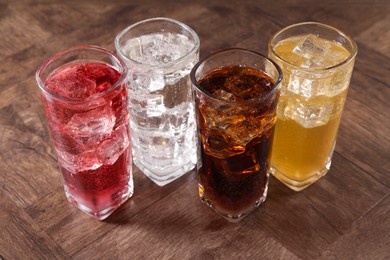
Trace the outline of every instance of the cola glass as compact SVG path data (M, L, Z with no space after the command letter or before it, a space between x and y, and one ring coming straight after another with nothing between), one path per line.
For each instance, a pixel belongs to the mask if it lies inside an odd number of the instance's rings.
M191 73L191 78L195 95L195 106L200 144L200 159L197 166L199 195L202 201L212 208L219 214L232 222L237 222L252 211L264 201L267 195L270 158L274 130L276 107L279 93L278 88L282 75L280 68L271 60L258 53L243 49L228 49L216 53L199 62L193 69Z
M58 53L44 62L36 72L36 79L41 91L42 100L61 172L63 177L65 193L69 201L84 212L100 220L107 217L133 194L132 163L131 162L127 87L125 80L127 69L124 63L113 53L105 49L94 46L79 46Z

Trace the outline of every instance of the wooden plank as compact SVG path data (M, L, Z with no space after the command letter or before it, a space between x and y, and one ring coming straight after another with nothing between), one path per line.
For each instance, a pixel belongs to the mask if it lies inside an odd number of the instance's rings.
M332 167L327 175L300 193L290 190L281 183L272 178L268 200L262 209L253 213L252 220L264 230L268 231L268 236L273 237L294 254L303 259L312 259L320 256L321 252L330 247L343 233L347 233L351 226L372 208L372 206L378 203L389 193L389 189L361 170L347 162L339 155L335 153Z
M19 10L12 4L8 4L2 7L3 10L1 19L0 28L0 35L5 35L8 37L3 37L2 41L0 41L0 57L13 54L23 49L30 47L33 43L46 40L52 36L46 29L41 27L36 23L32 23L30 17L27 15L20 15ZM26 12L22 12L26 14Z
M381 19L371 24L372 25L365 30L362 30L360 34L358 35L357 40L364 43L373 50L375 50L389 57L390 57L390 44L388 44L388 40L390 37L390 31L388 27L389 26L388 22L390 19L389 11L390 13L390 9L389 7L390 5L387 1L387 7L386 9L388 14ZM380 6L386 6L384 3Z
M356 37L362 32L368 30L375 23L384 19L388 14L390 10L390 6L389 2L385 0L375 1L368 0L350 1L343 1L331 0L320 2L314 2L310 0L299 0L286 2L282 0L277 0L272 2L272 4L264 4L258 7L262 10L285 26L295 23L306 21L315 21L331 25L336 27L352 37ZM369 17L369 19L361 19L357 20L358 17Z
M69 203L66 199L62 187L57 189L51 194L45 197L28 207L26 211L34 221L40 225L44 231L52 235L53 240L63 248L68 254L73 254L77 252L88 244L93 242L106 234L106 233L137 215L155 203L181 187L186 179L193 179L193 173L189 173L181 179L163 187L159 187L142 174L138 169L134 168L134 181L135 189L133 197L127 202L111 216L107 219L103 221L96 220L81 211Z
M339 131L336 150L342 154L349 160L353 162L366 171L378 179L382 183L390 187L390 177L388 171L390 164L389 158L390 150L390 137L389 133L390 125L390 108L387 104L390 96L390 89L382 83L369 78L359 71L355 71L347 99Z
M2 205L2 209L0 212L0 251L1 259L67 259L68 257L66 253L26 214L24 213L22 209L18 208L2 189L0 189L0 204Z
M337 152L333 158L331 168L327 175L311 186L302 192L306 199L322 216L335 229L341 234L348 233L351 226L382 200L390 193L390 189L381 183L381 182L347 160Z
M341 238L322 254L321 259L390 259L390 196L387 196L369 212L365 215L352 227L350 231Z
M8 89L23 80L25 80L27 71L31 71L31 68L27 70L22 66L24 65L20 65L20 62L16 61L12 58L9 56L0 56L0 60L1 64L0 69L0 92L1 94L4 90ZM0 104L4 102L9 102L8 98L3 98ZM15 76L18 75L17 77Z
M25 18L27 20L34 20L37 26L44 29L46 33L50 33L54 37L59 35L66 34L75 30L82 28L84 26L89 26L89 22L93 21L92 16L94 15L92 12L87 14L78 8L73 4L69 4L53 1L55 2L47 2L37 3L31 2L27 4L25 3L17 3L12 6L13 11L28 14ZM96 7L95 7L95 9L101 9ZM68 19L64 19L65 16Z
M42 123L43 117L40 105L35 98L30 95L28 89L23 92L22 88L13 88L18 95L11 95L9 100L3 95L4 99L10 102L0 109L0 124L3 126L0 129L0 157L2 161L0 180L9 194L20 207L25 207L38 200L49 193L54 187L58 187L59 181L58 166L55 157L48 135L47 129L43 127ZM2 92L8 94L12 92Z
M263 230L267 232L267 236L273 238L281 243L283 247L290 251L297 256L303 259L313 259L319 256L321 251L329 247L340 235L334 228L310 202L305 199L303 193L298 193L288 188L274 178L271 178L269 191L269 195L266 202L260 210L255 211L252 215L247 217Z
M75 259L84 259L91 256L95 256L103 259L114 257L118 258L177 259L204 259L245 258L256 255L265 259L270 259L270 256L291 259L298 259L295 255L288 251L274 239L268 236L262 228L252 223L255 216L251 216L236 224L230 223L216 214L206 206L200 202L196 188L196 184L192 180L187 182L177 190L134 217L123 219L120 224L90 245L80 250L77 254L72 256Z
M368 47L365 42L357 42L358 46L358 52L355 65L354 72L358 72L364 74L367 79L370 78L375 80L370 84L365 86L364 90L361 90L365 93L371 91L371 84L377 84L377 82L388 87L390 84L390 80L388 76L390 69L390 57L385 55L375 48L373 49ZM386 45L386 42L379 43L378 41L377 45ZM387 88L383 88L384 91ZM385 96L382 97L385 98Z

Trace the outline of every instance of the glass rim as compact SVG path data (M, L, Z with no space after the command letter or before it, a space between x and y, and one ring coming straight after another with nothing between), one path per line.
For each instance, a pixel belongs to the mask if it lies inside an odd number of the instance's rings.
M271 53L276 57L283 62L290 66L303 71L312 72L327 71L347 64L353 60L357 56L358 48L356 42L349 36L340 30L332 26L318 22L302 22L300 23L293 24L283 28L276 32L270 39L268 43L268 48ZM291 63L287 60L281 57L275 52L274 47L276 44L275 39L280 35L288 30L302 26L306 25L316 25L333 31L337 33L347 40L351 46L351 52L349 56L344 60L332 66L321 68L305 68L295 65Z
M283 73L279 65L271 59L261 53L243 48L229 48L214 52L209 55L198 62L193 68L190 73L190 76L192 83L196 90L200 91L201 93L205 95L212 100L228 104L241 104L243 105L252 103L257 101L267 96L276 90L280 84L283 78ZM268 61L275 67L278 72L278 76L274 83L272 88L256 97L246 100L232 101L221 99L210 93L199 85L196 79L195 75L197 70L205 61L214 56L225 52L229 52L232 51L245 52L259 56L264 59ZM261 71L264 73L272 78L269 74L264 71ZM216 68L222 68L225 66L220 66ZM250 68L254 68L252 65Z
M200 40L197 34L192 28L185 24L177 20L165 17L154 17L156 18L151 18L139 21L127 27L120 32L115 38L114 42L117 53L126 61L129 61L139 65L146 66L154 68L159 68L168 67L181 62L187 58L195 53L199 48L200 44ZM169 22L173 24L177 25L182 28L190 34L194 40L194 44L193 48L184 55L170 62L156 65L138 61L131 58L123 52L122 47L123 47L120 43L120 41L124 36L127 33L132 29L143 24L153 22L158 22L160 21L165 22ZM144 35L146 34L141 34Z
M63 50L46 59L39 67L36 72L35 75L36 80L39 87L43 92L57 99L71 103L82 103L91 101L95 100L117 88L125 81L127 74L127 68L124 62L113 52L105 48L93 45L81 45L68 48ZM115 83L110 87L102 92L96 93L88 97L82 99L80 98L73 98L65 97L54 92L50 90L46 87L44 82L41 77L42 73L48 66L52 62L64 55L80 49L92 50L108 54L115 58L117 62L121 65L122 70L121 75ZM110 64L104 63L112 67L114 67ZM70 64L70 62L65 64ZM53 72L57 70L53 70Z

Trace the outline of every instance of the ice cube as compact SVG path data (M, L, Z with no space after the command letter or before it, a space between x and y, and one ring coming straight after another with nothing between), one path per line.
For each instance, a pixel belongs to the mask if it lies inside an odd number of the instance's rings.
M205 152L210 155L217 158L222 159L235 155L241 154L245 151L245 147L239 146L233 144L231 139L222 131L210 131L205 133L205 134L201 136L203 140L202 141Z
M243 68L239 68L234 70L232 75L225 79L224 86L225 90L233 94L237 98L241 100L246 100L250 99L255 98L267 92L271 86L271 82L266 78L261 76L256 70ZM253 73L257 73L257 75Z
M236 101L236 97L231 93L221 89L219 89L214 92L213 91L213 96L214 95L219 98L223 100L229 101L233 102Z
M333 104L331 100L325 97L321 97L315 100L307 100L300 98L289 97L287 104L284 109L284 117L290 118L294 120L305 128L312 128L320 126L327 124L330 118L333 108Z
M184 73L188 71L181 72L183 71L178 70L171 73L168 73L164 75L165 84L168 85L174 85L178 82L187 74Z
M228 105L228 104L224 105L214 104L215 105L209 104L201 107L201 113L209 129L216 129L225 130L231 126L232 124L236 124L245 120L245 116L241 113L242 109L240 107Z
M304 63L308 63L307 68L311 68L322 69L331 67L339 63L334 57L333 54L329 53L328 54L324 54L320 56L312 58Z
M183 103L180 105L169 111L166 122L169 126L170 129L176 132L177 131L184 131L180 129L186 129L190 127L190 125L193 125L194 123L195 118L193 105L194 104L186 102L188 103Z
M293 52L299 56L304 58L302 64L301 62L300 67L307 68L325 68L330 67L338 63L335 59L335 53L331 49L332 42L328 40L323 39L315 35L310 34L305 36L293 50Z
M93 94L96 86L96 82L88 77L83 71L83 65L73 65L75 66L70 66L57 71L53 75L49 77L45 84L51 90L61 96L68 98L75 98L79 99L81 98L85 98Z
M334 47L338 45L339 44L326 40L322 40L324 41L323 45L329 46L329 47L325 49L324 53L320 55L318 55L311 59L311 64L312 62L311 68L328 68L336 65L339 64L345 60L349 55L349 53L344 49L339 49L343 47Z
M248 149L244 154L240 154L236 155L235 160L224 160L220 162L219 167L221 167L222 171L226 176L230 176L233 174L238 174L238 176L242 176L242 174L256 174L261 168L261 164L260 159L258 153L255 149ZM237 163L238 160L241 163Z
M301 41L300 42L293 50L294 53L300 56L311 59L311 58L315 57L324 53L329 49L329 45L325 44L323 41L319 40L319 37L315 35L309 34Z
M97 150L97 157L100 163L106 165L110 165L114 164L119 157L129 146L128 129L128 125L124 125L119 128L115 130L109 138L103 141L99 146Z
M230 140L228 145L231 146L239 145L244 146L262 131L262 127L261 122L258 117L253 116L249 116L250 112L241 107L229 106L221 107L215 109L209 106L202 114L206 122L209 129L214 129L218 131L222 131L226 137Z
M291 76L289 80L287 88L290 92L301 95L307 98L309 98L316 94L314 90L311 86L312 86L312 81L302 76L297 73L295 74L291 74Z
M185 67L181 66L184 64L179 64L179 66L174 66L166 70L165 73L164 77L166 86L167 85L175 85L184 79L185 79L186 83L189 87L190 86L190 82L189 75L192 69L196 62L191 62L186 65Z
M314 75L309 73L297 71L292 71L287 87L288 91L302 96L306 98L313 98L319 95L324 95L329 91L327 91L331 85L332 78L330 72L325 72L321 74Z
M163 70L157 68L149 69L141 69L131 66L131 71L128 77L128 86L129 94L130 98L135 99L144 99L143 95L147 95L150 92L159 91L163 90L165 86L164 79Z
M187 54L189 50L193 47L193 43L185 36L177 34L161 32L161 33L150 34L141 36L135 39L129 40L124 47L124 52L132 59L144 64L153 65L152 69L140 69L133 66L132 71L137 71L129 76L130 83L133 82L138 86L129 86L133 88L144 88L150 91L158 91L163 89L167 85L173 85L189 74L195 62L184 67L182 62L181 67L173 66L161 66L176 60Z
M253 84L254 86L253 82L248 82L245 75L238 73L234 74L236 75L232 75L227 78L224 84L224 88L231 93L241 100L243 100L250 99L252 94L254 91ZM227 95L222 95L225 96Z
M347 51L337 43L326 39L321 38L317 36L308 34L310 35L305 36L293 50L293 52L299 56L304 58L304 62L300 64L301 67L306 68L314 68L318 69L327 68L334 66L342 62L349 56L349 52Z
M337 95L348 88L350 81L352 71L352 67L347 67L345 68L336 70L329 85L326 92L323 94L329 97L332 97Z
M142 99L142 95L141 97L138 96L149 93L148 92L148 90L147 86L149 86L150 82L150 78L148 74L148 70L141 70L134 67L131 67L131 71L128 76L128 83L129 97L135 99Z
M137 99L142 99L143 97L139 95L145 95L149 92L158 91L162 90L164 87L164 80L163 71L157 68L149 69L142 69L135 67L132 64L130 67L131 71L128 76L128 83L129 97Z
M203 120L207 125L206 129L208 130L201 134L202 142L207 153L221 159L231 156L241 154L245 151L245 146L253 140L269 130L275 123L276 119L274 114L264 115L257 115L252 113L253 108L237 108L238 110L233 110L237 107L230 107L228 106L215 108L208 104L201 107L201 113Z
M265 135L269 134L269 130L273 127L276 121L276 118L273 113L271 114L262 115L256 116L247 116L244 121L239 121L235 124L231 125L230 127L226 129L226 134L231 138L233 145L246 146L250 142L255 139L261 136L261 135Z
M179 54L177 50L177 46L173 44L171 44L173 39L171 33L167 33L165 34L156 34L152 35L154 44L149 48L148 47L147 52L146 52L153 62L157 64L161 64L168 63L176 59Z
M157 117L161 116L165 113L166 109L166 108L164 104L164 99L163 95L159 94L150 94L152 95L147 95L147 104L146 109L147 117Z
M132 59L142 63L154 66L166 64L176 60L186 55L193 47L194 43L185 36L180 34L163 32L159 32L161 33L156 33L143 35L139 37L131 39L127 41L123 48L124 53Z
M151 91L154 91L163 90L165 85L163 79L164 78L153 77L149 79L151 80L150 81L148 89ZM157 76L156 74L155 76Z
M60 166L64 168L73 173L90 170L95 170L101 166L102 164L98 159L95 151L86 150L78 154L73 154L61 149L57 149L57 153Z
M141 52L134 52L131 54L139 54L132 58L142 63L146 63L150 65L160 65L168 63L178 59L183 55L180 49L180 40L181 35L177 34L167 33L156 33L154 34L144 35L138 38L138 46L141 50ZM133 42L132 44L137 45L137 42ZM135 45L133 48L137 49Z
M115 124L115 116L110 106L106 105L90 110L86 112L80 113L75 114L72 118L64 128L64 130L76 140L80 144L93 144L102 140L107 137L111 135L112 130Z

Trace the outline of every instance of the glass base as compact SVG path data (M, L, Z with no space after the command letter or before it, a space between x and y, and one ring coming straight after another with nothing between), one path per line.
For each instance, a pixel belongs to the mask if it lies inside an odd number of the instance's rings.
M331 157L330 157L324 168L314 173L310 174L309 174L307 178L303 180L295 180L288 177L285 174L274 167L271 166L270 173L280 181L293 190L298 192L306 188L312 184L325 175L329 171L331 164Z
M195 168L195 163L191 161L184 165L180 167L172 169L164 169L164 171L159 171L158 169L154 170L151 170L148 168L140 161L135 158L133 158L133 163L151 180L155 183L160 186L163 186L177 179L185 174L191 170Z
M74 205L82 211L87 214L99 220L104 220L129 199L133 194L133 185L127 187L129 188L123 192L119 194L115 194L115 200L110 203L111 204L105 206L104 209L99 208L99 209L94 208L94 209L91 208L82 203L82 202L71 194L66 186L64 186L65 194L69 202Z
M224 209L222 209L214 205L211 200L206 197L203 191L203 189L200 184L199 192L199 195L202 202L212 209L220 216L233 223L237 223L238 222L248 215L263 203L264 203L267 197L268 189L268 181L269 179L267 177L267 182L262 195L250 208L243 210L239 212L231 212Z

